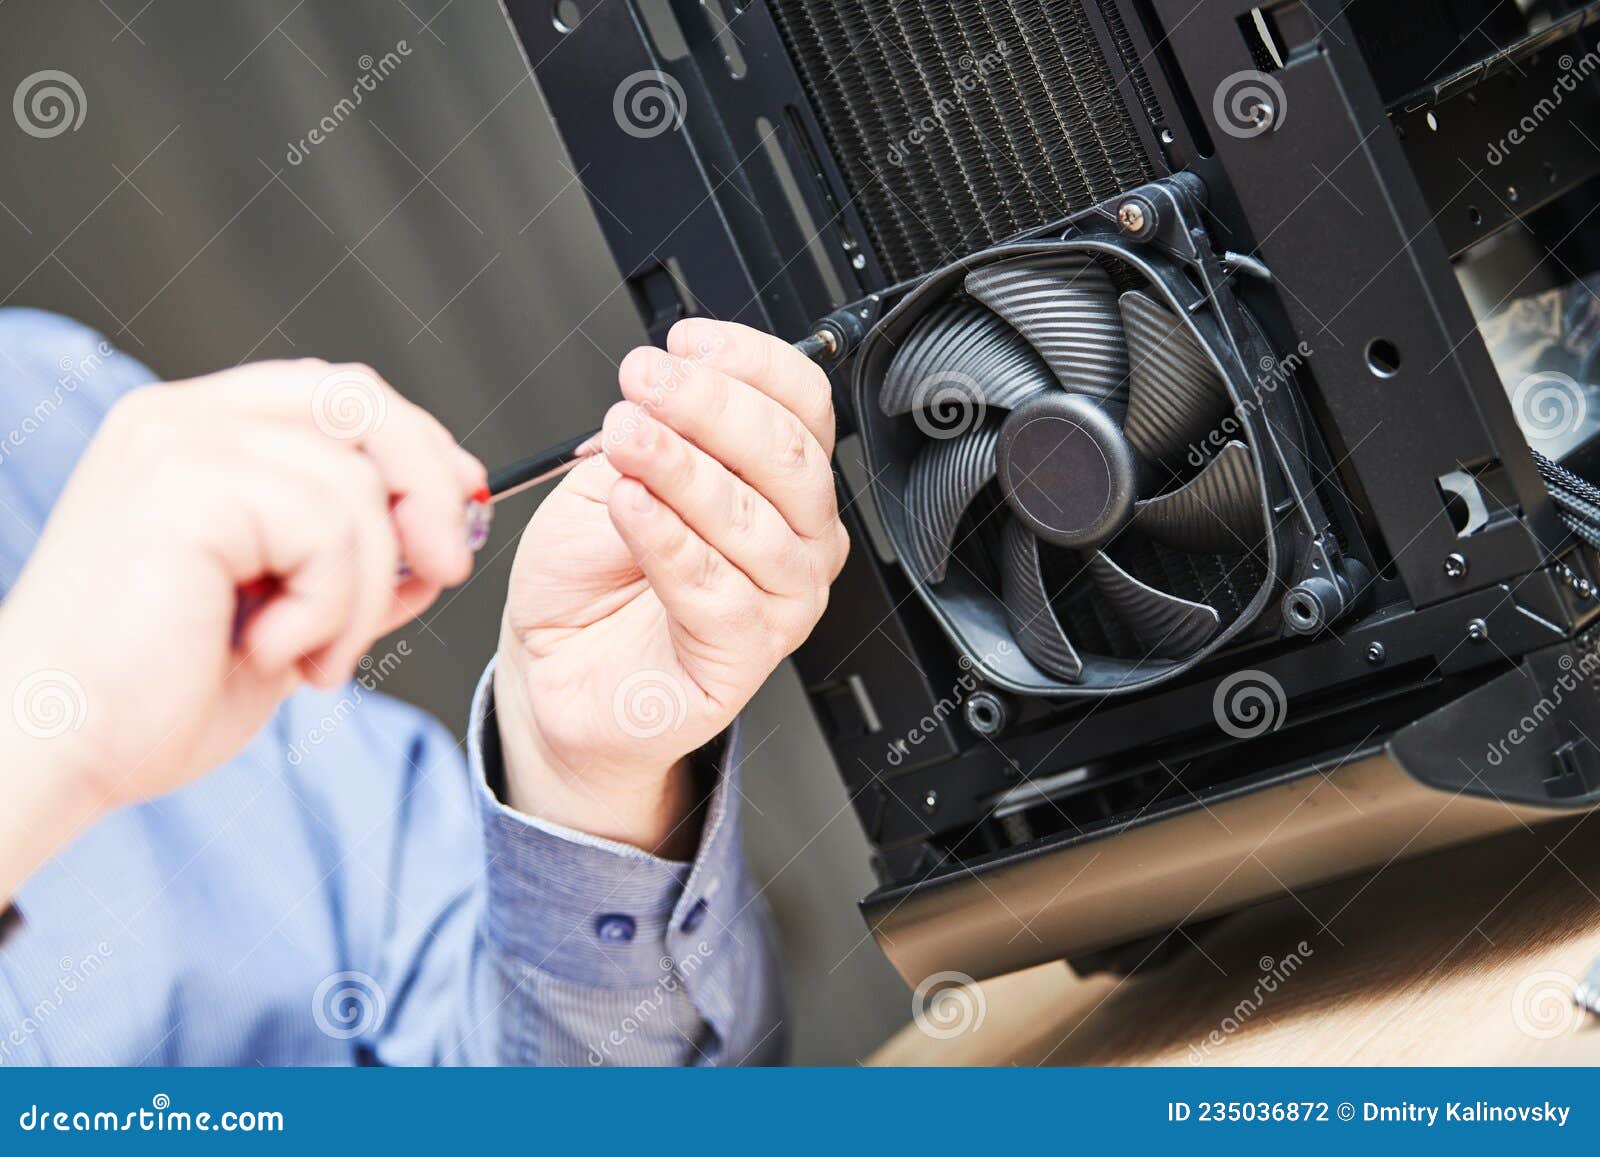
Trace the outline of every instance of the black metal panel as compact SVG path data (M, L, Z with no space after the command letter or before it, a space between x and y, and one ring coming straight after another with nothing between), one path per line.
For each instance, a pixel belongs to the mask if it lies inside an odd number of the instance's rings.
M1284 692L1288 720L1315 747L1317 734L1331 717L1359 713L1376 696L1408 695L1416 686L1506 662L1506 658L1555 643L1597 614L1593 602L1576 603L1564 583L1546 572L1509 585L1483 590L1421 610L1374 614L1354 627L1301 645L1251 655L1248 666ZM1258 759L1217 728L1215 696L1218 679L1241 664L1222 659L1160 697L1158 726L1149 699L1104 702L1052 718L992 742L970 738L962 760L887 779L899 802L889 808L879 836L881 845L917 844L932 834L963 830L983 821L997 793L1016 782L1018 768L1036 780L1062 768L1117 762L1122 773L1160 759L1173 768L1226 748L1242 772ZM919 807L930 789L940 798L937 814L930 816ZM1483 640L1472 640L1468 630L1475 619L1484 623ZM1406 673L1398 684L1384 678L1392 670ZM1141 736L1141 745L1130 752L1129 735ZM887 768L881 743L875 767ZM1374 643L1381 648L1380 662L1369 657Z
M1513 413L1449 264L1449 257L1339 3L1309 3L1312 41L1290 44L1291 58L1269 77L1283 92L1271 130L1218 122L1240 73L1260 75L1238 21L1254 7L1243 0L1211 0L1196 11L1183 0L1152 0L1178 64L1207 122L1220 166L1246 219L1242 227L1272 271L1297 337L1314 351L1307 364L1335 425L1334 451L1360 483L1360 493L1414 604L1425 605L1527 573L1539 565L1545 543L1561 538ZM1442 474L1499 460L1523 515L1461 540L1442 513L1436 482ZM1401 360L1392 373L1375 371L1368 353L1375 341L1391 342ZM1468 559L1464 575L1446 574L1445 559L1456 552Z
M1392 119L1446 249L1455 255L1600 174L1600 61L1584 56L1594 50L1598 35L1593 29L1555 44L1483 79L1473 75L1452 85L1442 85L1392 110Z
M792 340L835 305L809 251L811 233L790 209L783 182L766 155L765 138L775 133L796 176L799 194L847 298L882 281L858 217L826 151L768 13L760 4L736 13L729 24L748 65L744 76L733 77L717 40L718 30L708 11L697 2L674 2L690 52L679 60L664 61L634 0L574 0L582 18L567 31L556 23L549 0L504 0L511 20L618 265L629 280L652 338L659 341L676 316L691 310L772 330ZM628 120L627 103L635 95L647 111L681 123L662 129L656 120ZM672 302L673 288L688 304Z

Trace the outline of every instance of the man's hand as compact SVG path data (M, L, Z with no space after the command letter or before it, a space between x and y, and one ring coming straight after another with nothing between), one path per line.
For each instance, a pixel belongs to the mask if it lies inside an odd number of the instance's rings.
M698 833L686 756L724 730L779 662L804 640L820 616L848 549L829 461L835 440L829 381L817 367L785 343L742 326L691 318L672 328L666 350L636 348L622 363L619 375L623 398L607 415L602 435L603 456L581 463L539 507L523 536L514 566L499 651L495 695L512 807L576 828L679 858L693 850Z
M71 792L82 815L167 792L226 760L264 723L278 702L303 681L329 687L349 677L373 640L425 610L443 586L462 582L472 570L464 522L464 500L485 481L484 469L432 417L399 396L369 368L309 360L255 364L213 376L136 390L114 405L69 482L22 576L0 610L0 784L14 791ZM237 588L264 579L274 592L234 637ZM396 588L397 563L404 558L411 576Z

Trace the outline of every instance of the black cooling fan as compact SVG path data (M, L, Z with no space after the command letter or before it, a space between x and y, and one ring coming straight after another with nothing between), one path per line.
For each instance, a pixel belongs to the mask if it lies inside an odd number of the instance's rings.
M885 521L908 575L932 595L951 619L989 617L989 629L957 634L970 653L974 638L1012 642L1039 671L1064 685L1132 686L1204 651L1244 603L1236 590L1261 584L1265 504L1257 468L1221 374L1190 322L1173 313L1129 268L1107 272L1114 260L1058 249L977 266L907 330L883 372L878 407L901 426L894 451L910 458L887 499L902 509Z

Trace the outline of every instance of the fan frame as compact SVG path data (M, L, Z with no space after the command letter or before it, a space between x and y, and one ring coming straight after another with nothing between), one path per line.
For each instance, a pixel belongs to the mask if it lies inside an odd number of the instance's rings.
M1237 303L1218 294L1216 269L1204 269L1199 250L1191 258L1158 239L1136 241L1122 236L1112 223L1116 206L1102 206L1076 219L1074 226L1057 235L997 245L971 254L924 277L872 328L857 356L851 387L866 461L879 514L893 543L904 542L906 510L903 498L911 453L922 442L912 415L884 416L875 401L889 361L913 326L953 294L970 271L1004 261L1063 253L1085 253L1122 262L1146 281L1144 288L1166 308L1185 319L1222 380L1259 478L1265 536L1266 576L1243 610L1207 643L1183 659L1120 659L1085 651L1083 678L1070 684L1039 670L1015 645L1000 599L962 567L953 567L936 587L904 572L933 617L976 672L995 687L1018 694L1064 699L1136 692L1182 675L1228 644L1262 617L1284 575L1314 568L1292 566L1295 542L1316 542L1321 536L1303 529L1322 520L1305 514L1302 499L1284 476L1286 442L1299 442L1305 430L1288 388L1259 389L1250 368L1279 365L1258 328ZM1273 518L1285 499L1293 499L1301 518ZM1171 189L1150 187L1141 192L1164 195L1174 207L1179 203ZM1188 237L1180 219L1167 233ZM1290 454L1287 463L1306 458L1303 454Z

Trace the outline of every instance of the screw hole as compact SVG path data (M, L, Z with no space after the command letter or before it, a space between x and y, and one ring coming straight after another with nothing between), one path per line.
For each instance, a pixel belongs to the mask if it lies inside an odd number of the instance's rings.
M568 34L576 30L583 17L582 11L576 0L557 0L553 8L552 20L556 29L563 34Z
M1367 347L1366 357L1369 368L1374 375L1383 378L1391 377L1398 372L1401 364L1401 355L1394 343L1387 339L1378 338L1371 341Z
M1305 596L1297 595L1291 598L1288 609L1291 618L1297 627L1306 628L1316 624L1318 616L1317 610Z
M1476 226L1482 225L1483 220L1483 216L1482 212L1478 206L1473 205L1468 207L1468 218L1471 225Z

